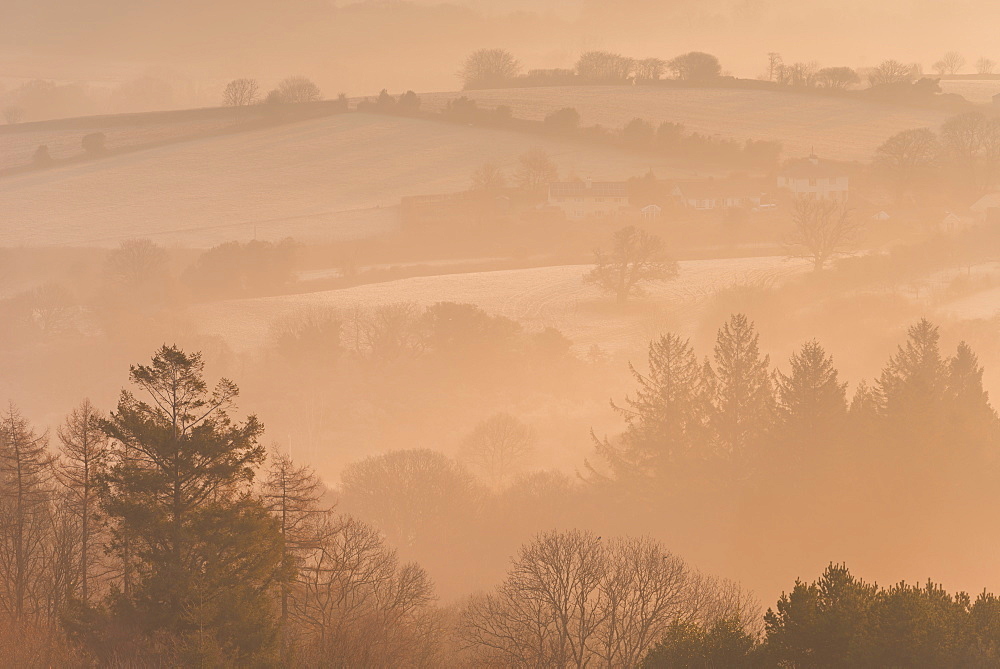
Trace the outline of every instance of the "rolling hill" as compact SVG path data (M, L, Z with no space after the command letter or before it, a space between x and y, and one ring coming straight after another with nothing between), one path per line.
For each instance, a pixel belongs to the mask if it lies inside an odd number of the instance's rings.
M540 119L550 112L565 107L573 107L580 113L582 126L598 124L617 129L637 117L657 124L665 121L681 123L690 131L740 140L778 140L783 143L785 158L808 154L813 148L824 157L835 160L868 161L877 146L894 133L904 129L938 126L952 114L940 110L919 109L857 99L786 92L715 88L681 88L650 86L583 86L579 87L547 87L469 91L464 94L485 106L508 105L516 117ZM421 95L425 108L438 109L461 93L435 93Z
M651 168L661 177L691 175L659 160L618 150L494 129L473 128L424 120L353 113L233 134L205 138L0 178L0 209L5 215L0 232L0 246L45 245L113 245L128 237L150 237L162 243L204 247L235 239L346 238L375 234L397 226L396 206L403 195L451 192L468 188L471 172L489 158L510 172L523 152L540 146L552 156L564 176L578 175L604 179L621 179L642 174Z

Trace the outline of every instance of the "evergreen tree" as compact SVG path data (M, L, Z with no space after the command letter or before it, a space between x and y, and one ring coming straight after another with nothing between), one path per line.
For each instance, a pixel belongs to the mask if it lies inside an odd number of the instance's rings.
M774 398L769 369L769 357L759 353L758 337L753 324L744 314L735 314L718 332L714 353L714 365L710 382L714 387L714 409L711 421L718 444L723 453L737 461L747 458L771 425L774 412Z
M799 352L793 354L790 360L790 372L787 376L779 371L776 376L778 401L779 431L785 445L792 449L789 456L800 461L804 451L818 444L829 447L843 427L847 411L846 384L840 382L832 360L817 341L811 341L804 344Z
M775 610L769 609L765 615L768 653L777 666L828 667L832 668L864 666L868 651L867 633L870 622L870 612L875 600L877 588L853 577L845 565L830 564L816 582L809 584L797 581L791 593L781 595Z
M940 355L938 328L924 318L908 330L908 340L890 360L882 372L877 385L881 413L885 419L892 438L912 446L923 444L925 448L939 439L943 425L942 414L946 385L946 367Z
M264 661L277 651L277 633L267 592L282 573L282 545L278 527L261 503L249 495L255 467L263 461L264 450L257 440L263 428L253 415L242 423L233 423L229 416L239 389L225 378L210 391L203 377L201 354L188 354L173 346L162 346L148 365L132 366L129 380L148 395L148 403L123 390L116 410L101 423L104 433L117 443L104 478L102 507L115 524L115 547L121 558L134 561L136 581L129 596L112 601L112 615L152 639L167 639L174 655L168 660L210 664L223 657L228 663L249 664ZM134 543L132 556L122 555L127 537Z
M945 393L948 405L948 421L947 428L957 441L967 445L967 455L980 455L986 452L989 448L997 445L1000 438L1000 418L990 403L988 392L983 387L983 370L976 355L964 341L958 345L956 355L948 360L945 384Z
M619 447L605 440L597 442L598 452L617 476L656 477L680 462L693 456L706 437L707 401L702 369L688 341L673 334L667 334L649 343L648 374L643 374L630 364L629 368L638 385L634 396L626 398L624 406L611 405L624 417L627 426Z

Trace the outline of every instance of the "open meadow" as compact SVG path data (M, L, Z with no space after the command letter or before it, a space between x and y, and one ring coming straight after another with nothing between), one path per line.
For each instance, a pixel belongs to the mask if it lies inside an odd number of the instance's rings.
M430 121L378 115L346 114L235 134L187 141L137 152L0 178L0 210L8 214L0 233L0 246L73 245L115 245L126 238L149 237L161 244L208 247L230 240L340 239L374 235L398 226L397 204L402 196L460 191L469 188L471 173L486 160L493 160L510 173L522 153L542 147L557 164L562 176L579 175L602 179L625 179L653 169L659 177L691 176L662 160L623 151L496 129L473 128Z
M235 350L245 351L268 345L273 326L316 311L332 310L348 313L353 309L403 302L425 305L441 302L473 303L490 313L518 320L528 331L554 327L570 338L581 355L594 344L611 349L639 345L660 332L649 321L649 315L662 309L663 325L689 333L698 324L701 304L719 290L734 285L770 285L808 270L808 263L776 256L680 261L678 276L673 280L648 285L649 298L623 308L582 279L590 265L573 265L418 277L307 294L222 301L195 307L192 314L203 333L222 337Z
M441 109L447 101L464 94L486 107L508 105L516 118L541 119L547 114L564 107L573 107L580 113L582 126L598 124L617 129L638 116L653 123L670 122L683 124L689 131L738 140L779 140L783 145L785 158L805 155L814 150L825 158L848 161L868 161L877 146L894 133L907 129L938 126L952 114L945 111L921 109L855 99L808 94L717 88L681 88L650 86L587 86L583 87L545 87L467 91L463 93L422 94L424 108Z

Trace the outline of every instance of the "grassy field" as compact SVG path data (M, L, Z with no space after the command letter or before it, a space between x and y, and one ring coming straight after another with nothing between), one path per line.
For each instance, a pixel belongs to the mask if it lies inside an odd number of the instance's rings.
M465 94L484 106L509 105L516 117L540 119L550 112L563 107L575 107L580 114L583 126L597 124L618 129L637 116L655 123L667 121L682 123L690 131L740 140L778 140L783 143L786 157L806 155L814 148L821 155L830 159L868 161L876 147L895 132L915 127L936 127L950 116L949 112L918 109L846 98L778 92L729 89L692 89L663 87L589 86L470 91ZM458 92L421 95L425 109L439 109L449 100L458 97Z
M944 93L952 93L961 95L971 102L978 103L992 103L992 97L1000 92L1000 79L956 79L954 80L941 80L940 85Z
M687 332L697 324L700 304L718 290L736 284L769 284L808 270L808 263L775 256L762 257L681 261L677 279L649 286L649 297L621 308L594 286L583 283L583 276L590 268L589 264L419 277L308 294L217 302L195 308L193 315L204 333L220 336L236 350L250 350L268 344L273 324L294 319L299 315L330 309L348 311L353 308L404 302L426 305L446 301L476 304L490 313L516 319L531 331L554 326L568 336L582 353L593 344L614 349L649 339L663 324ZM652 323L649 315L660 312L667 323Z
M606 147L595 147L501 130L474 128L413 119L362 114L346 114L236 134L193 140L133 153L7 177L0 181L0 210L6 215L0 231L0 246L45 245L113 245L126 238L144 236L163 243L206 247L232 239L331 239L357 237L392 229L398 223L395 208L401 196L462 190L469 186L471 171L490 158L511 172L523 152L541 146L555 159L564 177L573 174L601 179L620 179L643 174L652 167L661 177L690 175L660 161Z

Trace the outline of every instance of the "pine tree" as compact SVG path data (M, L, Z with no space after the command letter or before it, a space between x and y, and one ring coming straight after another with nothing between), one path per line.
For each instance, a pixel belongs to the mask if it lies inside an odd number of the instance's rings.
M938 328L924 318L908 330L908 341L900 346L881 373L877 385L877 391L881 413L891 441L906 445L909 450L920 449L928 451L941 441L944 424L944 404L946 389L946 366L940 355Z
M969 454L981 454L992 446L996 446L1000 440L1000 418L990 403L988 392L984 389L982 380L983 370L976 355L964 340L958 346L955 357L948 359L945 386L945 392L948 403L948 429L954 442L967 444Z
M831 445L837 433L842 430L847 411L846 384L840 382L832 360L817 341L809 341L790 358L790 374L777 373L778 414L780 421L780 433L785 444L796 450L799 459L804 451L814 444Z
M126 616L148 638L169 638L185 661L204 662L220 653L238 664L261 661L277 649L277 629L269 613L268 590L282 574L282 547L277 525L260 502L249 495L255 469L265 457L258 440L263 428L253 415L239 425L229 419L239 389L225 378L210 392L204 378L201 354L188 354L173 346L162 346L149 364L131 367L130 380L149 396L149 404L123 390L116 411L100 423L104 432L118 444L104 476L102 507L115 524L115 546L121 557L135 561L135 582L130 597L112 607L119 617ZM133 556L121 556L126 536L133 542Z
M643 374L630 364L629 368L638 385L634 396L626 397L624 406L612 405L626 421L626 430L618 448L605 441L598 444L598 450L619 475L634 474L644 477L653 477L661 475L680 462L694 456L706 437L707 401L703 370L688 341L673 334L668 334L650 342L648 360L649 374Z
M90 577L99 559L98 498L98 477L104 469L108 453L108 438L100 428L98 414L88 399L84 400L79 407L74 409L57 432L61 446L61 457L57 471L58 480L65 488L69 511L76 520L79 528L78 565L77 581L80 587L79 596L85 605L90 602Z
M769 370L769 357L759 353L758 336L751 321L744 314L735 314L718 332L714 353L714 365L710 382L714 387L714 408L711 422L721 452L736 460L741 460L749 456L772 423L774 411L774 399Z
M42 614L46 595L44 589L49 582L47 566L51 545L52 459L47 450L47 435L37 433L14 405L10 404L6 412L0 415L0 607L17 620Z

